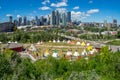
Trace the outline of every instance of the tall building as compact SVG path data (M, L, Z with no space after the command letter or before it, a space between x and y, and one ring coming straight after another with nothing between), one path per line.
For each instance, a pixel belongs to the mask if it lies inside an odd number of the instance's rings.
M117 20L115 19L113 19L113 27L117 27Z
M40 16L40 25L43 25L44 24L44 20L43 16Z
M16 20L14 20L14 25L17 26L18 25L18 21Z
M67 21L66 14L64 12L62 15L62 25L65 26L67 25Z
M56 20L55 11L52 11L51 18L51 25L55 26L56 24Z
M35 20L37 21L38 20L38 16L35 16Z
M104 27L107 27L107 20L104 20Z
M9 22L13 23L12 22L13 17L11 16L9 16Z
M47 24L50 25L50 15L48 15L47 18Z
M24 16L24 20L23 24L26 25L27 25L27 18L28 17Z
M67 12L67 23L71 23L71 12Z
M35 25L39 26L40 24L40 22L37 15L35 18Z
M18 26L21 26L22 24L22 17L19 17L18 22Z
M60 22L60 15L58 11L56 11L56 25L59 26Z

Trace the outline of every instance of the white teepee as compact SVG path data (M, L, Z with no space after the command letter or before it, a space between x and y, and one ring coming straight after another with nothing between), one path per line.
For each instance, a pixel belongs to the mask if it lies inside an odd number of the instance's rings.
M81 43L79 42L77 42L76 45L81 45Z
M56 40L53 40L53 43L56 43Z
M72 54L72 51L67 51L66 55L69 56L73 55Z
M57 52L53 52L52 57L57 58L59 56Z
M81 54L82 56L86 56L87 54L86 50L84 49Z
M78 57L79 56L79 52L75 51L73 55L73 56Z
M29 50L34 51L32 52L36 51L37 51L37 50L33 44L32 43Z

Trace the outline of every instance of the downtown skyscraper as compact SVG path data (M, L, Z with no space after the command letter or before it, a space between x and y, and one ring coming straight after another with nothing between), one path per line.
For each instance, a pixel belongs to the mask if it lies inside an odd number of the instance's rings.
M27 25L27 17L25 15L24 17L23 21L24 20L23 24L26 25Z
M12 23L13 17L11 16L9 16L9 22Z
M51 18L51 25L54 26L56 25L56 18L55 11L52 11Z
M71 23L71 12L67 12L67 23Z
M67 24L67 18L65 13L63 13L62 16L62 26L66 26Z
M56 25L59 26L60 24L60 16L59 11L56 11Z
M18 22L18 26L21 26L22 24L22 17L19 17Z
M115 19L113 19L113 27L117 27L117 20Z
M65 26L70 23L71 23L71 12L69 12L65 13L67 12L63 13L59 14L61 13L57 10L58 11L52 11L51 16L51 21L50 22L52 26Z

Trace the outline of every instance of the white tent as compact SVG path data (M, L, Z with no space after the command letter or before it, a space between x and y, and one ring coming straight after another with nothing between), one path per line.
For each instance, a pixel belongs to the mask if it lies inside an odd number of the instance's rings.
M70 41L69 39L67 42L68 44L72 42Z
M82 56L86 56L87 54L86 50L84 49L81 54Z
M56 43L56 40L53 40L53 43Z
M79 56L79 52L75 51L73 55L73 56L78 57Z
M40 45L40 42L36 43L39 45Z
M85 44L88 46L90 46L90 43Z
M57 42L60 43L60 40L58 38Z
M8 44L12 43L10 42L12 41L8 41Z
M82 43L78 42L77 41L76 45L80 45Z
M59 56L57 52L53 52L52 57L57 58Z
M90 53L89 54L93 55L94 53L94 51L92 50L88 52Z
M29 49L29 50L33 51L37 51L37 50L33 44L32 43Z
M18 43L16 40L15 43Z
M72 51L67 51L66 55L69 56L73 55L72 54Z
M91 49L93 50L89 51L89 55L90 54L92 55L96 52L98 51L95 49Z

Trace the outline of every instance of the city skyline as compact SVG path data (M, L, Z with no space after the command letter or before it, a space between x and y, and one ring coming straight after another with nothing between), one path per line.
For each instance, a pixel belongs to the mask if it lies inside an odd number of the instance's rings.
M26 16L29 19L35 19L35 16L41 16L41 15L45 16L49 14L54 10L57 10L62 13L63 12L67 12L71 11L72 20L80 20L84 22L103 22L105 20L109 21L107 22L112 22L113 19L117 19L118 20L118 24L120 24L119 7L117 0L111 0L108 4L108 0L107 1L101 0L96 0L98 1L92 0L61 0L40 0L36 1L30 0L20 0L22 1L16 0L12 0L11 2L8 0L1 0L0 3L0 22L4 22L8 21L8 16L10 16L12 15L15 20L16 18L22 16L22 17ZM116 5L113 5L114 4Z

